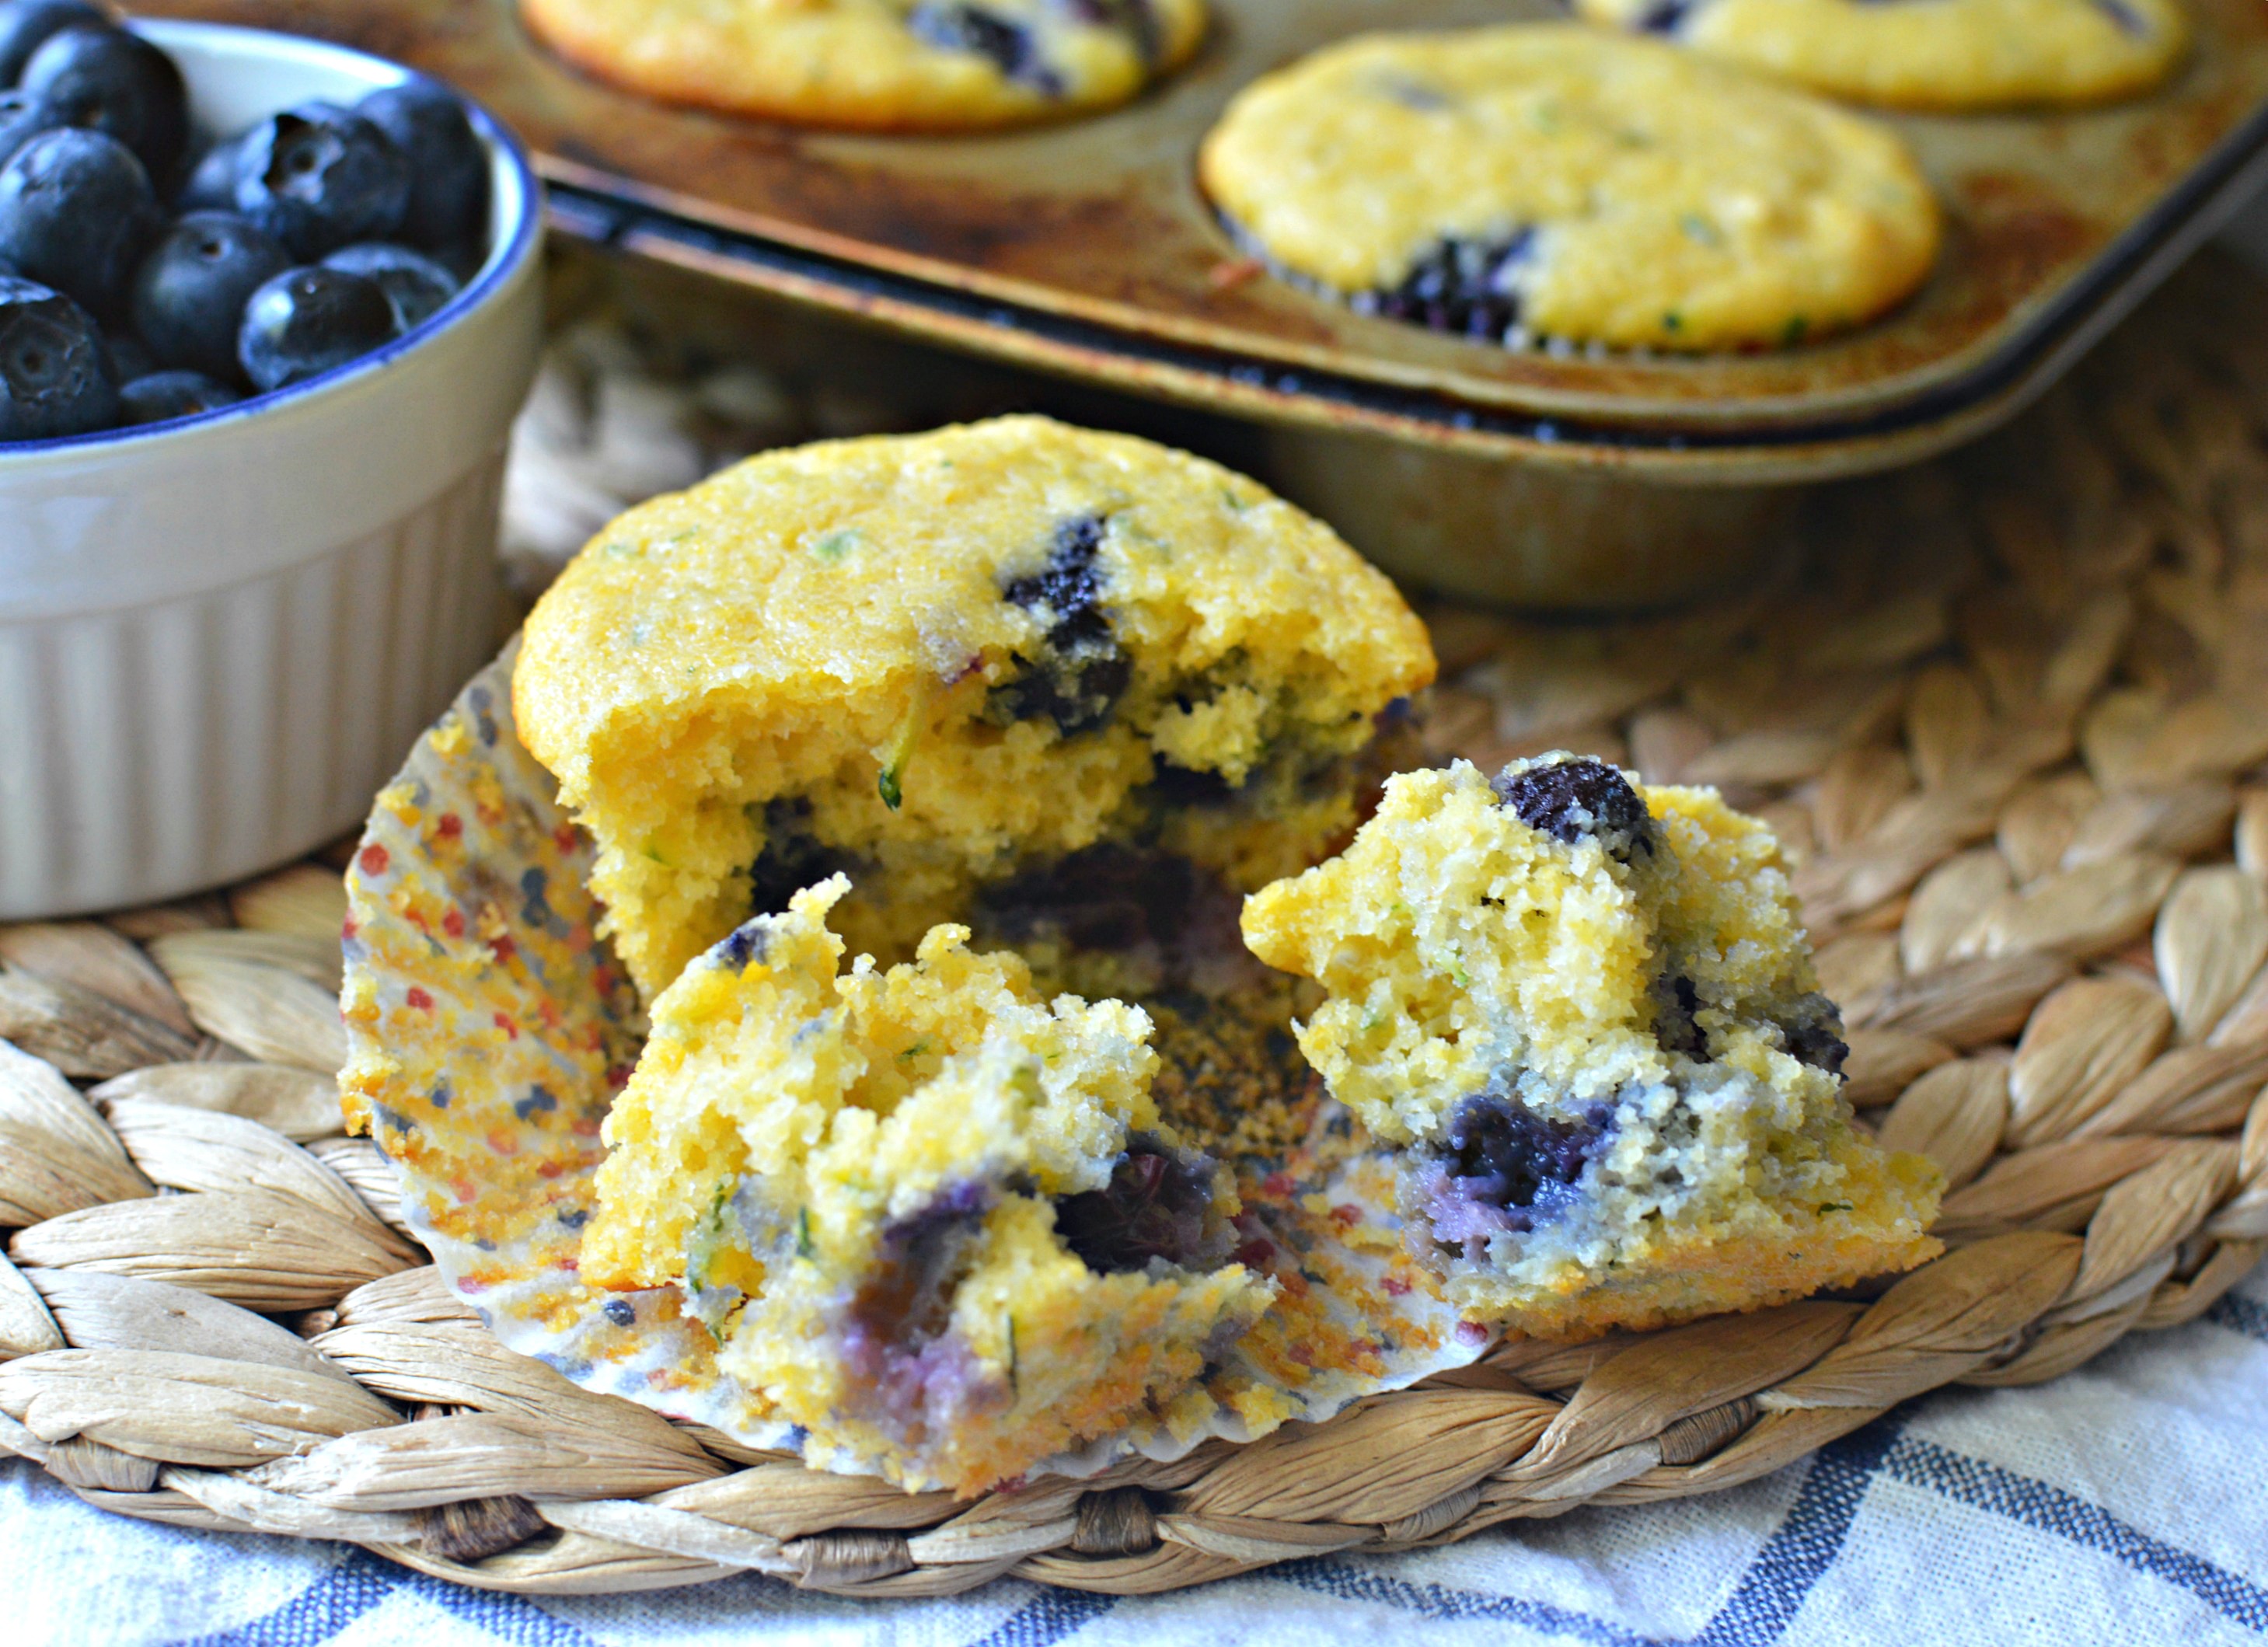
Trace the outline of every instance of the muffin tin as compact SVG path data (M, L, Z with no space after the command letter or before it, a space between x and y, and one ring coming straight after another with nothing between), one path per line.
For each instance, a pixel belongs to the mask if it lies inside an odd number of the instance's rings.
M1447 27L1558 13L1543 0L1215 0L1216 26L1197 60L1152 94L1119 111L1017 133L954 138L853 136L673 108L586 80L530 40L506 0L159 0L156 8L304 30L394 55L445 77L499 112L540 153L560 227L968 349L1251 415L1384 433L1441 447L1723 482L1785 479L1901 462L1988 427L2049 381L2259 180L2268 142L2268 13L2253 0L2190 0L2199 39L2183 73L2155 97L2093 111L1976 116L1888 116L1914 146L1949 209L1951 239L1940 267L1917 298L1884 320L1845 337L1791 350L1688 359L1505 350L1358 314L1260 274L1219 226L1194 180L1194 150L1231 94L1256 77L1328 41L1367 29Z

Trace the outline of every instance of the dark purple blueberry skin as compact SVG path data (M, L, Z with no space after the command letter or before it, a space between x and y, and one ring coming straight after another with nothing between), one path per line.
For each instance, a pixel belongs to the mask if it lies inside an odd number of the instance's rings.
M1840 1077L1850 1052L1839 1008L1824 994L1814 992L1800 998L1789 1020L1781 1026L1787 1051L1800 1061Z
M63 123L102 131L132 150L162 191L169 193L185 158L188 129L187 91L178 68L162 50L136 34L119 29L66 28L51 36L35 51L23 71L19 87L47 103Z
M1533 248L1534 232L1523 229L1500 240L1486 241L1446 237L1418 260L1398 286L1376 295L1376 312L1389 318L1418 322L1433 330L1498 340L1521 318L1521 300L1514 276Z
M1533 1206L1549 1186L1572 1186L1603 1143L1612 1111L1598 1104L1582 1121L1565 1121L1539 1114L1515 1099L1484 1092L1463 1099L1453 1108L1440 1143L1445 1171L1459 1194L1476 1202L1511 1211ZM1529 1228L1529 1221L1514 1216L1511 1228Z
M991 62L1005 77L1031 86L1049 95L1061 95L1061 80L1041 57L1032 32L1021 24L1001 17L982 6L949 0L923 0L907 15L906 26L918 40L939 49L971 53Z
M160 370L158 363L138 336L129 331L106 332L105 342L109 358L109 375L114 382L122 384Z
M63 292L102 319L120 313L136 262L163 221L145 172L130 151L107 135L65 127L36 136L0 166L0 253L26 276Z
M125 425L136 426L171 421L238 403L244 397L234 388L198 372L187 371L166 371L140 377L126 383L119 392L120 422Z
M1702 0L1656 0L1638 19L1636 26L1640 32L1667 35L1676 34Z
M135 327L162 367L194 371L225 383L241 380L237 343L246 306L254 291L293 265L283 246L242 217L220 212L194 212L175 220L142 260L134 281L129 307Z
M853 860L818 842L809 832L812 806L807 798L781 796L766 802L763 819L766 844L751 869L750 913L755 915L784 913L793 894L839 871L849 871L858 868Z
M1124 951L1149 944L1171 945L1185 930L1199 893L1198 872L1186 857L1102 842L986 886L979 895L987 921L1012 941L1024 942L1046 933L1085 950Z
M1043 658L1028 665L1024 674L995 688L986 709L999 722L1050 717L1065 737L1094 729L1106 722L1133 673L1102 607L1103 580L1094 562L1108 526L1102 516L1085 516L1064 521L1057 528L1046 566L1038 573L1005 584L1002 597L1011 604L1049 616Z
M409 244L431 253L477 256L487 232L490 202L490 170L488 154L473 128L463 102L445 86L421 77L369 94L356 105L356 111L380 129L409 159L412 187L399 233Z
M17 85L33 54L53 35L67 28L107 29L114 26L113 19L99 8L82 0L0 0L0 88Z
M0 164L4 162L35 136L64 123L36 96L14 89L0 91Z
M1116 1164L1106 1187L1057 1199L1055 1202L1056 1226L1067 1247L1097 1275L1141 1270L1153 1260L1191 1268L1226 1255L1204 1250L1212 1186L1210 1163L1203 1158L1171 1151L1152 1139L1134 1139Z
M398 333L409 332L444 307L461 290L455 277L433 260L407 247L383 242L364 242L342 248L323 260L325 266L357 275L378 283L394 307Z
M1587 835L1631 837L1645 842L1652 824L1646 805L1616 768L1592 758L1575 758L1549 766L1532 767L1515 774L1501 775L1491 784L1500 802L1532 827L1571 846Z
M239 337L239 362L246 376L261 393L288 386L343 365L382 345L394 335L393 310L383 291L372 281L339 270L316 267L294 268L264 283L247 302Z
M0 443L47 439L89 432L112 426L117 416L117 391L109 375L107 350L95 320L69 298L32 281L0 276Z
M174 201L174 210L182 213L208 210L235 213L238 153L243 141L243 133L218 139L196 159Z
M409 162L381 129L365 118L335 105L311 101L271 117L249 131L237 154L237 210L285 245L295 257L310 263L357 241L390 239L399 232L410 199Z

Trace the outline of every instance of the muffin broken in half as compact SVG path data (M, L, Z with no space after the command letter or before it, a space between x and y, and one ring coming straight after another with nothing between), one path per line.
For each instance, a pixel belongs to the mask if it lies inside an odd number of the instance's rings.
M1854 1129L1840 1090L1840 1018L1817 986L1777 846L1767 830L1701 789L1642 786L1598 761L1557 755L1509 766L1492 782L1468 763L1390 778L1381 810L1341 857L1251 897L1242 921L1248 945L1270 965L1321 981L1329 997L1299 1030L1301 1047L1338 1097L1381 1139L1402 1149L1400 1195L1411 1244L1440 1268L1460 1305L1532 1335L1580 1335L1771 1304L1921 1263L1940 1249L1925 1232L1940 1194L1936 1171L1918 1156L1887 1154Z
M907 437L873 437L768 452L618 518L578 556L532 613L512 681L516 722L600 850L592 888L608 904L607 932L649 999L708 945L839 869L855 886L832 916L855 951L904 960L935 924L961 923L1026 946L1057 929L1078 944L1171 940L1155 929L1214 886L1241 894L1314 863L1351 834L1381 711L1431 682L1434 664L1422 626L1388 582L1325 526L1227 469L1146 442L1020 416ZM1092 892L1130 879L1188 893L1116 902L1098 919Z
M911 1487L977 1492L1145 1412L1163 1413L1266 1307L1275 1284L1231 1260L1237 1202L1230 1174L1161 1122L1152 1096L1151 1022L1138 1007L1064 996L1042 1002L1018 957L971 952L965 928L937 928L911 962L882 972L865 955L842 974L843 944L825 922L848 883L839 876L795 895L785 913L750 920L693 965L654 1003L652 1038L604 1129L609 1147L580 1264L585 1279L620 1290L678 1283L721 1343L720 1365L830 1451Z

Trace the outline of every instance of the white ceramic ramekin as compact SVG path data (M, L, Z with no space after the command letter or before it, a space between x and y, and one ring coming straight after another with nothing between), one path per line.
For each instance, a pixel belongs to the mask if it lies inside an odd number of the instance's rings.
M524 155L499 126L475 112L493 160L494 202L488 261L446 312L423 331L307 384L175 424L0 449L0 919L36 917L150 901L231 880L299 854L353 826L426 724L494 649L497 608L495 541L505 440L534 371L541 332L539 188ZM151 21L136 26L180 65L199 127L223 133L310 97L345 102L406 77L398 65L312 40L215 25Z

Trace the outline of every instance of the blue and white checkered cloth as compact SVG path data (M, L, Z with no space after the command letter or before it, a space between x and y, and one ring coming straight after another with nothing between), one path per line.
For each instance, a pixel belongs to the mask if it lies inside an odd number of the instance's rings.
M2268 1271L2260 1272L2190 1327L2127 1340L2086 1368L2033 1390L1939 1392L1766 1480L1712 1497L1510 1524L1447 1548L1395 1556L1332 1555L1167 1597L1118 1600L1004 1581L964 1596L931 1602L864 1603L807 1594L755 1575L707 1586L619 1597L532 1600L456 1589L353 1549L179 1532L96 1512L26 1464L0 1466L0 1642L10 1647L690 1647L690 1643L819 1642L896 1647L1167 1647L1185 1641L1217 1647L1360 1640L1366 1647L1572 1643L1811 1647L1851 1643L2213 1646L2268 1636Z

